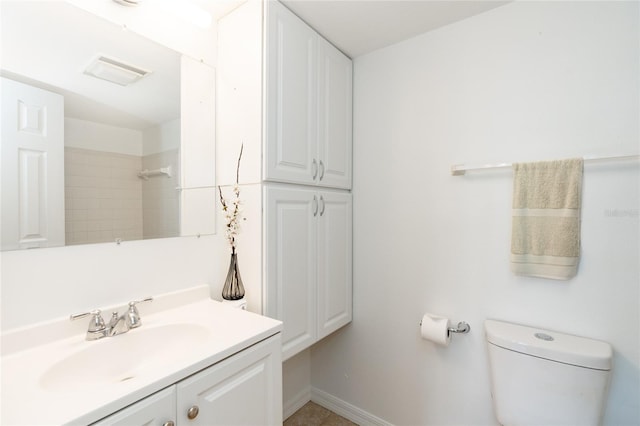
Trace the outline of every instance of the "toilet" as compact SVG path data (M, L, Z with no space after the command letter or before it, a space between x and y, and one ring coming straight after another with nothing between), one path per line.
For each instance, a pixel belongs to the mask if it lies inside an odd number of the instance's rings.
M494 412L500 424L506 426L597 425L601 423L606 401L611 369L612 349L608 343L576 336L494 320L485 320L485 329L487 341Z

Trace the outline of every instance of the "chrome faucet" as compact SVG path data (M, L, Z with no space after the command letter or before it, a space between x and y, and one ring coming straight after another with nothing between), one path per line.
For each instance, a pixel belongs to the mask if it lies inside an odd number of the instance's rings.
M116 335L128 332L130 328L126 320L126 314L118 315L118 312L113 312L110 320L108 326L108 336L112 337Z
M97 340L106 337L111 337L128 332L130 329L139 327L142 323L136 304L144 302L153 301L152 296L141 300L129 302L126 312L121 315L114 311L108 325L106 325L101 315L101 310L96 310L78 314L74 314L70 316L71 321L91 315L91 320L90 320L86 336L86 340Z

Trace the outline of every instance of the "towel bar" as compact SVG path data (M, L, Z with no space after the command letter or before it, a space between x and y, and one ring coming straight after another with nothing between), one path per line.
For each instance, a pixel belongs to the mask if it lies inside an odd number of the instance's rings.
M494 164L488 164L473 166L462 164L458 164L451 166L451 174L454 176L459 176L463 175L468 171L472 171L490 169L496 169L509 168L513 165L510 163L496 163ZM584 161L588 162L611 161L636 161L640 159L640 155L636 154L632 154L630 155L624 155L600 157L583 157Z

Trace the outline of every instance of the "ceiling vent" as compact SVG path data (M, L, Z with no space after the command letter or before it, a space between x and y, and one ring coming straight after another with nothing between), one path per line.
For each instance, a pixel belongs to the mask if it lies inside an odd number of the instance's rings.
M101 79L115 83L122 86L126 86L135 82L150 73L150 71L104 56L98 56L93 60L85 70L84 73L95 77Z

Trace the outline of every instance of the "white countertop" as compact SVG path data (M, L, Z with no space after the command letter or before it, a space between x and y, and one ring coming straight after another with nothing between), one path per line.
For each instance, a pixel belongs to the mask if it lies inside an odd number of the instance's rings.
M163 302L159 304L170 309L145 314L141 308L142 326L122 335L86 342L84 332L33 346L16 344L21 333L31 338L38 337L38 331L31 328L3 336L3 343L19 350L8 352L4 347L1 362L1 425L90 424L118 410L277 333L282 330L282 322L234 308L206 298L187 302L175 307ZM142 336L163 333L167 330L181 330L181 325L197 325L197 344L180 344L181 337L164 342L162 348L148 347L153 352L141 357L139 347L135 359L127 359L126 349L118 351L117 356L101 356L101 352L112 339L121 339L117 346L127 348L129 343ZM96 365L72 366L82 373L82 368L92 373L57 381L55 386L50 386L47 377L52 378L51 368L89 348ZM104 382L105 377L109 378L109 369L123 359L134 366L127 370L127 377ZM92 382L93 373L102 374L101 381ZM52 327L42 323L43 331ZM88 319L81 322L86 326Z

